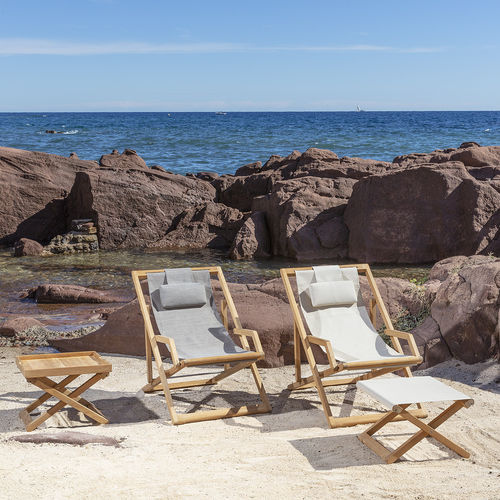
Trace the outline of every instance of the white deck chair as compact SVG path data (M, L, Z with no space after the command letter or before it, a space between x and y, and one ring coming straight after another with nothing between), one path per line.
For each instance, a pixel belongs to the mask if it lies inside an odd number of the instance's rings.
M309 388L315 386L318 390L324 412L331 427L340 427L375 422L380 418L381 413L375 413L343 417L333 417L324 388L328 386L349 384L403 369L405 376L411 376L410 366L422 363L422 358L411 334L394 330L391 320L383 303L370 269L366 263L353 266L323 266L280 270L294 318L294 349L296 380L288 388L292 390ZM359 273L366 275L374 296L367 311L360 292ZM326 353L329 365L326 369L319 371L311 346L313 344L320 346ZM377 306L386 327L385 333L391 337L392 347L386 344L378 334L375 326L376 310ZM301 369L301 343L312 372L311 376L302 378ZM410 357L404 354L398 339L407 339L411 353ZM298 295L298 305L289 278L296 276ZM416 416L425 418L426 412L420 407L412 413ZM336 376L344 371L357 371L346 378ZM306 324L311 334L306 331ZM326 380L330 376L336 377Z
M147 366L147 385L142 388L146 392L163 390L173 424L179 424L269 412L271 408L259 373L255 363L265 356L256 330L243 329L220 267L198 268L169 269L161 271L133 271L132 276L145 326L146 358ZM211 385L247 367L251 369L262 403L258 405L229 408L221 408L178 415L174 407L170 390L175 389ZM219 374L208 379L169 383L167 380L185 367L220 364L225 366ZM221 307L222 320L215 305L210 279L211 274L217 275L224 295ZM166 344L173 366L165 370L158 343ZM228 332L228 310L231 315L234 325L233 333L241 338L242 348L235 344ZM145 277L148 281L150 304L148 307L140 282ZM151 321L150 310L152 310L155 322L160 334L156 335ZM153 379L153 357L157 368L158 376ZM251 337L255 350L251 350L248 340Z

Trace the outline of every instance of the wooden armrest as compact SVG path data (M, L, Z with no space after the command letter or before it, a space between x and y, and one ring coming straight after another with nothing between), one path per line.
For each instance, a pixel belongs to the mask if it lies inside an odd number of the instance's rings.
M386 329L384 332L386 335L400 338L404 339L408 339L412 334L405 332L397 331L399 330Z
M404 339L408 342L410 350L414 356L420 356L414 337L411 333L407 332L403 332L396 330L390 329L386 329L384 333L390 337L394 337Z
M307 339L310 341L308 342L326 347L327 347L328 344L331 344L330 341L326 340L322 338L316 337L308 334Z
M322 346L325 348L328 359L331 366L333 368L337 366L331 343L329 340L328 340L310 335L306 337L310 343Z
M234 334L242 337L242 344L247 344L242 346L246 349L251 349L248 343L247 338L252 338L255 348L257 352L262 352L263 354L263 349L257 331L249 329L239 328L234 328L233 331Z
M172 359L172 363L175 365L179 364L179 360L176 348L174 339L160 335L155 335L154 338L157 342L163 343L167 345Z

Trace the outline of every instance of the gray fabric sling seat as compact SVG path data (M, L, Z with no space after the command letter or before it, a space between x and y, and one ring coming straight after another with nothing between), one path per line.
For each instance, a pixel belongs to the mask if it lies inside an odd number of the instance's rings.
M364 361L373 361L406 358L404 354L399 353L384 342L371 323L368 313L361 295L358 272L355 267L319 266L310 270L296 271L296 277L300 304L302 313L312 335L331 341L336 360L344 363Z
M204 270L192 270L188 268L168 269L160 273L148 273L147 278L153 313L160 334L174 339L179 359L190 359L234 355L252 353L237 346L224 326L215 305L209 272Z

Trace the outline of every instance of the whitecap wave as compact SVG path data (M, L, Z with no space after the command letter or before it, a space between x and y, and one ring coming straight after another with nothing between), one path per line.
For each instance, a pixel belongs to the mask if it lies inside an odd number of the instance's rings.
M485 132L490 132L491 130L492 129L488 128L483 131Z
M63 135L70 135L77 134L79 132L78 129L73 129L75 130L70 130L62 132Z

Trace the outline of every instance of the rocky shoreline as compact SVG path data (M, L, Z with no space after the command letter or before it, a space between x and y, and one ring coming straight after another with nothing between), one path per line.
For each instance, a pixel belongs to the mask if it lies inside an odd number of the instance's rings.
M180 176L157 166L150 167L132 150L102 156L99 162L82 161L73 153L70 158L0 147L0 245L15 245L19 255L40 254L50 241L60 252L67 231L85 231L98 238L99 248L223 249L233 260L280 256L296 260L347 259L372 263L435 263L427 283L414 283L393 277L376 279L392 318L399 329L413 332L424 359L421 369L453 357L471 364L499 356L500 260L500 147L465 143L458 148L396 157L392 163L356 158L339 158L331 151L310 149L303 153L295 151L286 157L273 156L263 165L259 162L240 167L232 176L207 172ZM130 297L73 286L42 284L30 297L44 303L105 303L104 325L95 332L88 330L56 335L28 317L11 318L0 325L0 334L8 344L50 345L63 350L87 349L136 355L143 355L142 321L135 301ZM280 279L257 284L229 284L245 326L259 330L266 355L265 367L280 366L291 362L293 324Z
M132 150L102 156L98 162L80 160L74 153L68 158L44 153L0 147L0 245L12 246L22 237L46 244L55 237L67 233L73 219L89 219L95 223L100 248L224 249L234 259L279 256L299 260L347 258L368 263L430 263L455 255L500 254L500 147L467 142L458 148L396 157L392 163L358 158L338 158L334 152L312 148L303 153L296 151L285 157L271 156L265 164L258 162L238 168L234 175L218 175L210 172L182 175L172 173L157 165L150 167Z

